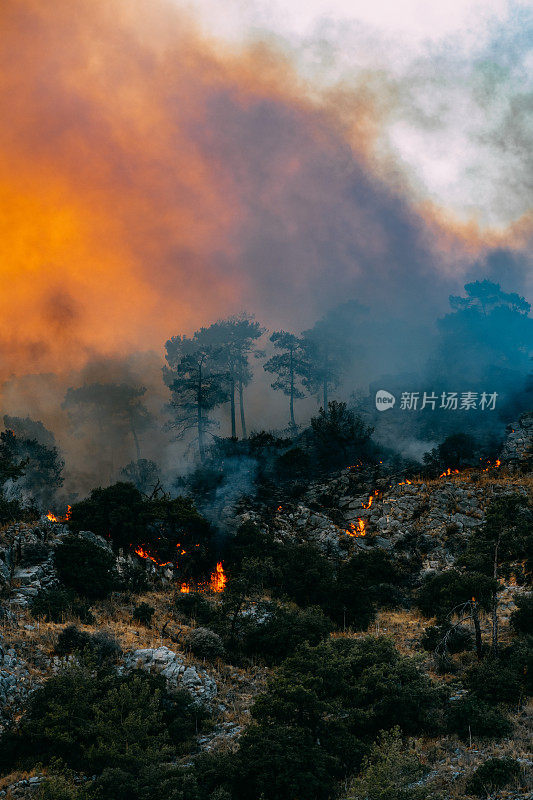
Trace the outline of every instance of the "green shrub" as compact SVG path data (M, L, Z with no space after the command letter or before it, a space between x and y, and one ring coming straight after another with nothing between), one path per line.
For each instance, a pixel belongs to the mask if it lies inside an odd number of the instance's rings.
M533 592L527 594L515 596L515 602L518 608L511 614L510 621L511 625L517 634L533 634Z
M81 788L75 784L74 780L62 775L57 775L45 779L38 789L37 796L37 800L82 800L83 796Z
M203 627L199 627L192 630L187 637L186 642L193 654L200 658L215 659L221 657L224 653L224 648L221 637L213 631Z
M316 740L308 729L296 727L277 727L250 725L243 737L238 756L238 779L235 784L234 791L237 800L250 800L250 798L261 798L267 800L328 800L332 795L335 778L340 776L339 763Z
M515 760L510 758L490 758L477 768L467 784L467 790L470 794L474 794L479 797L486 797L495 791L506 787L517 782L521 772L519 763Z
M292 800L296 797L313 799L333 797L336 781L357 769L368 749L369 744L381 730L398 726L405 735L437 731L442 692L435 688L415 660L400 655L388 639L367 637L357 640L344 638L332 639L315 647L305 645L283 663L269 683L267 691L257 699L252 709L253 724L243 734L237 760L236 798L260 797L262 792L267 800Z
M456 654L472 648L472 634L466 627L462 626L453 627L453 629L446 625L435 625L426 628L422 637L421 642L424 649L428 651L433 651L438 650L443 653L446 651L452 654Z
M167 696L164 678L139 672L118 676L114 670L95 669L94 664L69 665L49 679L31 695L27 708L17 728L6 732L0 740L0 768L18 768L32 769L36 764L52 764L60 760L70 769L96 774L103 772L106 768L120 769L137 776L148 768L168 761L176 752L176 746L194 734L196 724L203 716L195 713L190 696L181 693L171 697Z
M183 593L179 592L175 594L174 602L179 616L188 621L193 619L203 625L209 622L213 615L213 606L209 599L201 592L193 592Z
M363 762L361 773L354 781L348 791L347 800L422 800L428 796L426 790L412 785L423 776L424 771L417 756L405 744L400 733L400 729L397 727L389 731L382 732L377 741L373 746L369 755Z
M121 578L121 587L124 591L129 592L135 595L140 595L147 591L149 587L149 581L145 566L137 564L133 564L128 561L121 569L120 580Z
M499 708L475 697L466 696L462 698L451 702L447 716L447 722L449 730L457 734L464 740L468 740L470 736L477 737L499 739L509 734L512 729L511 722Z
M70 625L63 629L59 634L55 650L56 654L60 656L65 656L74 653L85 654L98 664L102 664L107 661L112 661L117 659L122 652L120 646L115 638L104 632L98 632L94 634L79 630L76 626Z
M499 658L488 658L472 668L467 677L467 684L472 694L489 704L515 704L519 702L524 693L523 684L523 676L517 667L509 659Z
M139 623L148 627L151 625L152 619L156 609L145 602L143 602L134 608L132 618Z
M94 600L104 598L117 588L119 581L113 554L105 548L90 541L81 536L69 535L63 541L54 551L54 563L60 579L63 585L84 597Z
M260 655L269 663L279 662L295 651L304 642L315 645L328 636L332 628L331 622L318 607L301 609L293 603L284 605L272 603L259 606L255 615L250 615L241 620L241 634L243 650L247 653Z
M73 591L59 586L54 586L40 591L32 601L30 608L33 617L37 619L42 618L47 622L62 623L69 617L77 617L81 623L92 624L94 619L87 602L77 597Z
M432 575L428 575L424 580L415 598L416 605L426 617L437 616L437 623L443 623L452 612L475 598L478 606L487 610L491 608L494 591L497 590L497 583L492 579L480 573L463 573L451 568L450 570Z
M69 522L69 526L72 531L88 530L105 537L110 536L117 547L128 547L141 541L144 534L144 523L142 515L143 501L142 494L132 483L119 482L111 486L92 490L88 498L72 505Z

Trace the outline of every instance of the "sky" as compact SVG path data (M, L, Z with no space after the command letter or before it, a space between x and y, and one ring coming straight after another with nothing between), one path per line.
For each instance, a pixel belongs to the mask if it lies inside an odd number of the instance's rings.
M531 294L531 270L526 253L531 235L531 3L418 0L248 2L200 0L4 0L0 5L0 262L4 287L0 297L0 362L2 376L68 372L101 357L126 357L139 350L162 352L165 339L243 310L255 313L268 328L302 329L338 303L354 297L386 314L430 320L446 310L447 296L472 277L505 278L505 288Z

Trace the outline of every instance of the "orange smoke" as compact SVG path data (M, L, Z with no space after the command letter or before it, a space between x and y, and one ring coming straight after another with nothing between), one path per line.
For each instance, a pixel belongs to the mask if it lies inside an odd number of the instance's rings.
M0 350L10 372L80 366L94 353L107 354L161 346L170 334L189 329L238 305L245 282L233 274L229 265L235 254L227 233L244 209L236 193L204 149L196 145L196 131L207 125L204 108L216 86L225 84L246 105L248 93L275 94L275 72L243 56L240 62L209 51L186 18L164 0L57 0L51 5L32 0L4 0L0 9L0 111L9 124L0 130L0 259L4 289L0 301ZM206 281L213 291L205 293Z
M0 261L4 290L0 296L0 358L6 374L81 368L90 358L161 347L167 338L246 307L268 314L271 325L311 323L316 310L375 284L375 270L387 275L391 296L405 283L405 270L424 270L434 254L426 239L442 239L463 246L468 233L441 235L446 224L433 209L415 213L370 167L373 145L382 120L370 90L308 91L285 54L260 44L236 53L200 36L190 19L167 0L4 0L0 5L0 112L6 123L0 127ZM394 228L410 231L408 267L398 267L397 243L389 237ZM482 249L481 234L475 234L476 249Z

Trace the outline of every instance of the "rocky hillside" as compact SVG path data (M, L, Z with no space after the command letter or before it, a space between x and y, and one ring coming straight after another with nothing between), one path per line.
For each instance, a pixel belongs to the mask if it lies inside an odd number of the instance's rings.
M37 602L62 586L55 564L55 552L69 536L68 522L42 517L38 522L12 525L0 532L0 731L9 731L25 711L35 691L76 657L76 647L62 653L57 643L68 624L99 652L111 648L115 673L121 677L139 671L162 678L170 699L185 691L196 714L209 716L209 724L192 735L185 763L199 754L235 751L249 724L252 702L264 691L276 659L257 656L232 658L227 641L222 645L224 627L211 609L224 607L224 593L205 597L219 634L205 626L198 611L195 618L179 612L179 578L168 566L158 567L148 558L143 562L131 552L114 552L107 540L90 532L79 532L79 537L114 561L119 575L124 576L141 565L148 579L141 590L124 589L88 603L83 613L72 606L59 618ZM399 608L379 604L366 632L340 625L330 636L358 639L370 633L379 637L391 637L400 653L419 657L431 679L445 686L457 686L457 699L465 692L457 675L474 664L473 655L462 651L453 664L438 667L431 649L423 646L424 633L435 620L422 615L413 599L426 578L455 569L465 552L473 531L482 528L493 501L517 496L532 501L533 476L524 466L531 450L533 424L529 416L509 434L500 463L424 481L415 476L398 478L355 466L311 486L298 498L271 507L253 503L233 514L233 535L251 523L276 548L312 545L327 563L349 563L358 554L385 553L391 564L410 564ZM514 788L493 789L492 798L533 798L533 791L526 774L533 764L528 748L532 709L523 701L515 709L512 727L503 738L465 740L451 733L417 738L411 743L426 769L420 785L430 798L468 797L466 780L487 758L502 755L514 759L522 771ZM509 618L526 589L512 572L500 580L498 611L502 644L512 640ZM47 769L8 775L0 785L0 797L36 797L44 785ZM250 603L243 598L232 620L249 618L258 626L275 612L259 608L272 600L272 590L265 588L263 598L256 594ZM480 609L483 641L490 641L491 616ZM74 779L81 785L86 778L80 772ZM144 605L150 610L144 618L138 609Z

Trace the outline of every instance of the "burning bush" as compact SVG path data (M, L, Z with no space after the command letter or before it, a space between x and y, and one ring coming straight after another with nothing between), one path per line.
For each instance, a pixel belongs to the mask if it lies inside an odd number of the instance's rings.
M73 531L88 530L111 539L113 546L135 552L141 557L161 566L169 565L178 568L183 583L208 581L217 561L212 547L213 531L206 519L199 514L191 500L183 497L171 499L165 496L147 499L130 483L117 483L105 489L98 488L92 491L89 498L72 506L69 525Z

